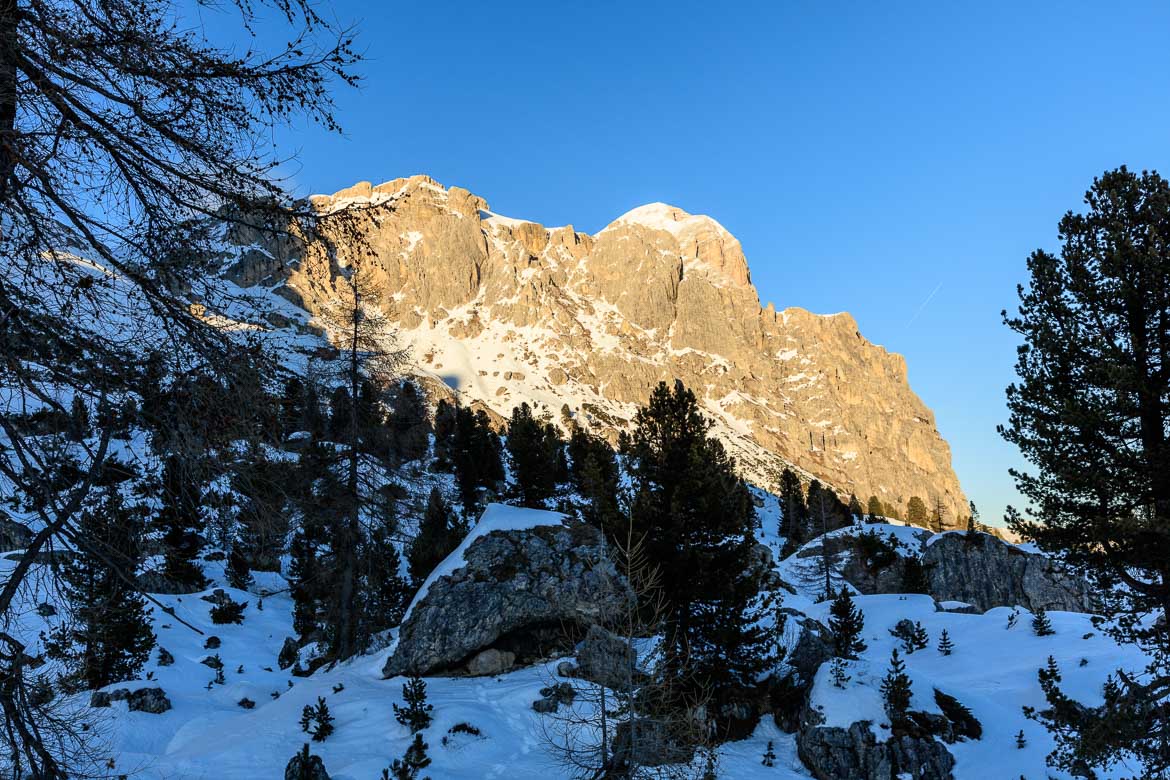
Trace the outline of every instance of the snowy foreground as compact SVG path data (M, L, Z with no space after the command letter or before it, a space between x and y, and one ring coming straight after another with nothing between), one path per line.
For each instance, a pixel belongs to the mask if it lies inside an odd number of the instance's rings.
M291 601L286 592L264 598L227 588L232 599L249 602L243 625L212 625L209 604L196 594L157 597L175 616L153 607L152 619L159 646L174 656L174 664L160 667L157 647L143 673L151 678L120 687L162 686L174 708L160 715L128 711L124 701L102 709L87 708L88 694L77 698L95 737L95 755L107 775L143 778L281 778L287 760L309 739L298 726L302 708L324 696L335 719L335 733L312 748L336 780L375 780L409 745L409 731L394 720L392 705L401 702L402 678L381 679L381 671L395 639L384 649L306 678L294 677L276 666L284 638L291 635ZM1044 759L1053 744L1044 729L1024 718L1021 707L1044 705L1035 672L1052 656L1062 669L1066 691L1087 703L1098 703L1104 677L1119 666L1136 667L1142 660L1094 630L1087 615L1049 612L1056 636L1035 637L1026 610L1008 629L1009 608L998 608L981 615L941 612L927 595L857 596L865 617L866 652L846 669L852 679L843 690L831 684L828 664L822 665L813 692L813 705L822 709L829 726L870 719L878 739L886 737L879 687L896 641L887 631L902 617L919 621L930 635L930 646L905 657L914 686L913 708L937 712L931 688L951 694L969 707L984 727L983 739L948 746L956 761L955 778L1049 778ZM433 763L426 771L431 778L556 778L569 776L544 747L541 716L531 709L540 689L556 679L555 661L495 677L427 679L435 721L424 734ZM765 718L751 738L721 747L718 774L728 778L810 778L797 757L795 740ZM788 595L784 604L826 623L829 606L802 595ZM23 617L22 633L32 641L48 625L31 609ZM217 652L224 665L224 684L214 684L215 671L200 662ZM285 585L277 575L262 575L252 589L281 590ZM954 642L954 654L944 657L936 648L943 628ZM764 767L760 761L770 740L775 744L776 767ZM460 722L480 730L478 737L448 731ZM222 584L220 563L207 563L207 574ZM203 649L211 634L222 640L218 649ZM0 580L15 563L0 558ZM457 551L443 566L456 568L461 554ZM1027 746L1017 747L1016 735L1023 730ZM252 710L239 705L244 698L256 703ZM524 522L508 512L507 525ZM202 635L178 622L178 617L202 631Z

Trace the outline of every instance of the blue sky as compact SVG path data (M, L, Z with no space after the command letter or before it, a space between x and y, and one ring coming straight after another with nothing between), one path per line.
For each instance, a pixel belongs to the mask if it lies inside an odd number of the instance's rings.
M1094 175L1121 164L1170 172L1170 5L1162 3L687 3L403 3L333 0L334 14L357 25L359 45L367 54L362 89L337 94L344 138L298 127L278 139L301 150L294 180L305 191L329 192L363 179L379 181L420 172L479 193L500 213L593 232L633 206L657 200L715 217L741 240L763 303L854 314L865 337L907 357L912 386L935 412L964 488L992 522L1015 497L1006 469L1019 458L994 430L1006 418L1003 389L1013 379L1014 338L1000 323L1000 309L1013 306L1031 249L1057 247L1056 222L1065 210L1077 208Z

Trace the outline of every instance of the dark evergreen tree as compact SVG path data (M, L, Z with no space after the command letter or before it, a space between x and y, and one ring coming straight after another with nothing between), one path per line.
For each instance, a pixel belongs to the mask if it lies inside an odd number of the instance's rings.
M1033 615L1032 626L1034 632L1036 636L1047 636L1054 635L1055 631L1052 626L1051 622L1043 608L1038 608Z
M344 386L337 386L330 395L327 435L330 440L343 443L349 443L354 411L353 405L349 389Z
M398 387L391 412L387 419L394 453L399 463L419 459L426 455L431 429L427 414L426 399L416 383L410 380L403 380Z
M51 645L52 654L63 660L68 670L66 687L93 689L136 678L155 643L147 616L146 603L132 580L142 560L143 515L140 510L125 505L117 484L105 488L99 504L81 513L76 533L87 542L62 566L63 590L68 602L71 619L55 633Z
M555 494L558 472L564 469L564 455L561 440L554 426L543 423L535 418L527 403L523 403L514 408L509 424L506 445L514 483L514 491L521 504L528 507L543 507L546 500Z
M247 555L242 542L237 541L232 547L228 554L225 569L225 576L229 585L235 589L246 590L253 580L250 570Z
M282 435L287 436L295 432L308 430L307 399L307 391L304 383L298 376L291 376L285 382L280 400L280 420Z
M782 511L780 534L785 540L781 555L786 558L793 553L810 538L809 525L809 514L804 492L798 477L791 469L785 468L781 474L780 483L780 503Z
M1017 749L1024 749L1027 745L1027 741L1023 730L1021 729L1017 734L1015 738L1015 742Z
M967 532L969 536L973 535L979 532L980 526L980 515L975 503L972 499L969 503L969 513L967 525Z
M429 745L423 741L421 733L415 733L412 741L402 759L395 759L389 771L383 770L383 780L419 780L419 773L432 763L427 753Z
M1018 488L1033 507L1025 516L1009 509L1009 527L1091 578L1112 638L1137 645L1150 661L1143 670L1120 670L1122 697L1100 709L1074 714L1073 708L1054 707L1045 722L1058 742L1052 765L1058 769L1106 768L1120 760L1137 759L1143 766L1142 778L1161 778L1170 772L1170 622L1144 620L1150 614L1170 614L1170 388L1170 184L1155 172L1134 173L1123 167L1096 178L1085 197L1085 213L1067 212L1058 226L1063 245L1058 254L1038 250L1028 259L1029 285L1019 288L1019 313L1004 322L1023 339L1015 366L1020 381L1008 388L1009 423L1001 433L1020 449L1035 471L1012 471Z
M737 686L749 686L773 661L771 635L753 619L760 584L749 573L758 522L749 493L721 444L709 435L710 424L701 413L694 395L677 382L673 389L661 382L652 394L648 405L637 412L633 434L622 441L634 492L632 511L633 530L643 538L648 561L659 569L661 592L668 601L664 631L665 675L676 678L673 690L683 693L695 686L703 687L718 704Z
M402 688L402 695L405 706L393 705L396 720L402 725L406 726L411 732L417 734L430 726L433 718L432 711L434 707L427 702L426 683L420 676L414 676L409 678Z
M848 588L843 586L830 607L829 627L833 635L834 654L839 658L855 659L859 653L865 650L867 646L861 638L861 633L864 628L864 616L854 603Z
M839 657L834 657L831 662L830 676L835 687L843 689L852 678L846 672L846 659Z
M567 448L570 461L570 476L575 488L585 502L582 513L585 520L606 531L611 538L617 538L622 519L618 497L620 474L614 450L606 440L573 424Z
M172 582L194 588L204 587L206 581L201 568L196 562L204 543L201 535L205 526L201 511L203 469L197 458L171 455L164 462L161 481L160 508L154 523L163 530L162 542L164 557L163 575Z
M774 767L775 765L776 755L774 751L774 742L770 739L767 744L767 748L763 757L762 764L767 767Z
M867 521L871 523L876 523L880 522L884 519L885 511L881 501L877 497L871 495L867 503Z
M952 654L954 649L953 643L946 629L941 631L938 649L943 656L948 656Z
M852 519L854 524L860 524L864 521L865 511L862 507L860 502L856 495L851 493L848 504L848 511Z
M466 529L459 523L437 488L432 488L424 516L419 526L418 532L410 543L407 553L408 569L412 585L417 589L435 567L454 551L466 534Z
M927 527L928 523L928 517L926 505L920 497L915 495L910 498L907 505L906 518L907 523L920 527Z
M329 711L327 703L323 697L318 697L316 705L307 705L303 708L300 723L302 730L310 735L313 741L323 741L329 737L334 730L333 722L334 718Z
M453 415L453 421L449 449L465 518L476 514L479 507L481 490L494 487L504 479L503 448L498 435L492 430L489 418L482 409L475 412L465 407L455 407Z
M381 525L371 531L362 551L363 564L361 598L364 603L361 613L360 637L368 637L396 626L400 623L413 591L406 577L401 574L401 557L393 538L391 526Z
M327 429L327 417L323 410L319 389L315 383L309 383L305 390L303 420L302 424L304 429L309 432L313 440L320 440L325 437Z
M911 681L905 670L905 665L899 656L897 649L892 650L890 666L881 686L881 691L887 714L895 724L903 720L910 705L912 694Z

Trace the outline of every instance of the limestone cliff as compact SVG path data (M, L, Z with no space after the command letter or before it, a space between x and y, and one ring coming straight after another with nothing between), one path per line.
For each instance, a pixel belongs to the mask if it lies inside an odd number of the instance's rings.
M787 462L865 501L870 494L903 508L911 494L944 504L946 524L954 526L967 505L951 464L949 447L936 430L933 414L909 388L905 359L865 340L849 314L816 315L799 308L761 308L740 243L714 220L659 203L636 208L592 236L567 226L550 228L493 214L484 200L458 187L445 188L423 175L374 186L364 183L312 202L322 214L352 203L380 205L359 216L363 247L341 240L331 255L315 244L292 259L286 294L314 312L332 295L341 267L360 267L376 283L382 308L401 325L404 340L411 344L418 371L503 414L523 400L547 406L558 420L562 405L592 426L611 433L624 426L658 381L677 378L696 391L747 475L765 487L773 487L776 470Z

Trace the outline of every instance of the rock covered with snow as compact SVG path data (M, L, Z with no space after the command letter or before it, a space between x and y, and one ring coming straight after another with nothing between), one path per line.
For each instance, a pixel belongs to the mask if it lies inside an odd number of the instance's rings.
M489 672L481 661L484 651L495 651L493 659L508 657L523 664L567 647L566 629L572 626L585 627L620 608L626 595L624 582L607 555L599 529L557 513L491 504L463 543L429 576L412 603L399 630L398 643L382 670L386 677L412 673L499 673L495 664Z
M928 576L931 595L940 602L956 601L965 602L982 611L1001 606L1022 606L1034 611L1038 609L1079 612L1094 612L1094 601L1087 582L1061 570L1053 560L1042 554L1028 552L988 534L971 534L951 532L932 538L923 553L923 564Z

